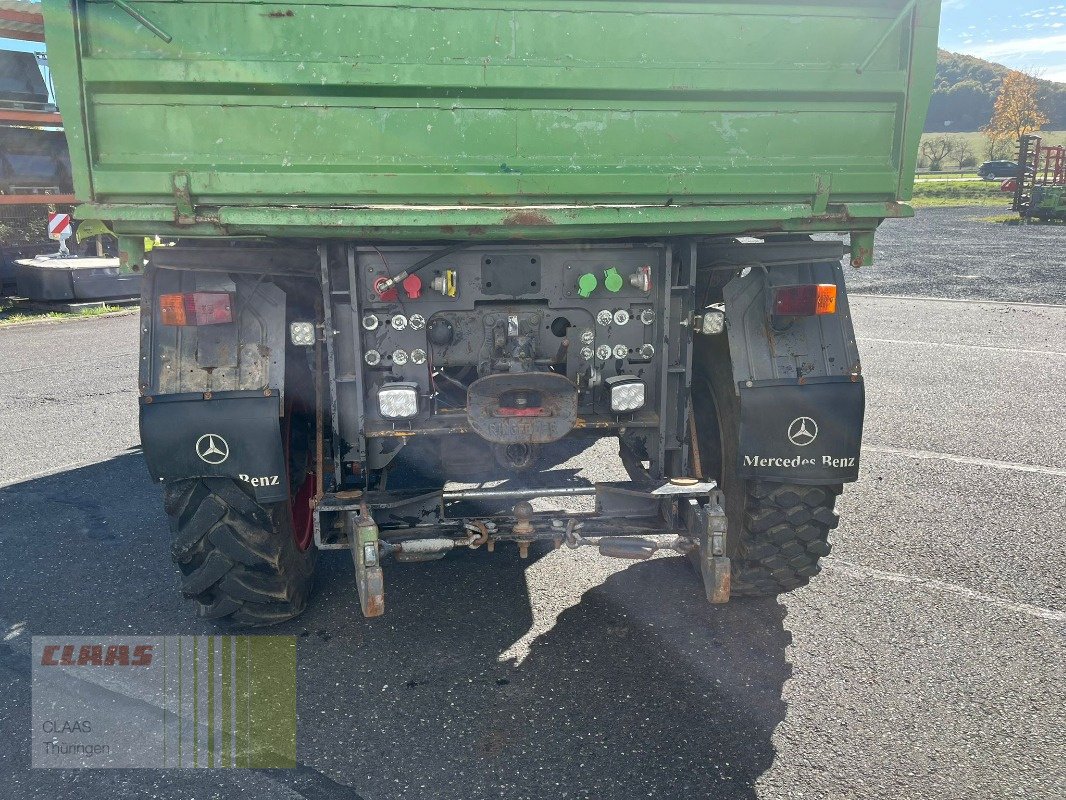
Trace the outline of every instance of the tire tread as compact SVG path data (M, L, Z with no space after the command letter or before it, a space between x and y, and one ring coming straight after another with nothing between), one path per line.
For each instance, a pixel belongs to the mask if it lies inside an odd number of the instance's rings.
M740 538L739 553L732 559L731 594L740 597L775 596L806 585L820 570L819 559L829 554L831 546L828 541L829 531L837 527L839 517L833 507L841 486L808 486L752 481L747 483L746 505L743 530L729 533ZM773 519L776 523L767 528L764 521Z
M271 625L295 617L305 609L311 590L316 551L313 546L304 552L298 549L293 538L287 502L269 506L258 503L251 494L236 481L224 478L205 478L171 483L164 489L164 506L171 519L173 559L180 569L182 594L194 600L200 617L247 626Z

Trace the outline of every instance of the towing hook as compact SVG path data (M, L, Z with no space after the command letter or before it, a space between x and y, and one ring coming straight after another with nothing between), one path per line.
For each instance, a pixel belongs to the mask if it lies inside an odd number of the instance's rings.
M524 559L528 558L529 546L533 539L534 529L532 524L533 508L529 501L521 500L514 505L512 512L516 520L512 530L518 545L520 558Z
M512 530L515 536L528 536L532 534L534 530L532 524L533 509L531 505L528 501L523 500L516 503L511 511L516 520L516 522Z

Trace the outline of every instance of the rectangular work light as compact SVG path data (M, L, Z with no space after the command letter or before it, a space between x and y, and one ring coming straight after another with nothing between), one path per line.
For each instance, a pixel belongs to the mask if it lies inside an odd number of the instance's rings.
M290 323L290 340L294 346L312 346L315 342L315 327L313 322L301 321L295 321Z
M381 416L387 419L407 419L415 417L418 412L419 391L418 384L413 382L395 382L384 384L378 391L378 405Z
M607 378L604 383L610 393L610 402L612 411L620 413L637 411L645 405L646 388L644 382L632 375L620 375Z

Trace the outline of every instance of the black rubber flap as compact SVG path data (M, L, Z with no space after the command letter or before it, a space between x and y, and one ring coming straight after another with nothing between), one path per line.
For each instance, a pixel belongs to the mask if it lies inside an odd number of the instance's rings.
M217 397L208 401L196 394L188 398L156 397L149 404L142 398L140 413L141 440L150 473L154 479L171 480L216 476L236 478L248 484L259 502L278 502L288 498L287 476L279 420L279 398L275 395L269 396Z
M741 410L740 443L738 451L739 473L742 477L775 479L804 484L851 482L857 480L864 409L863 382L847 380L799 384L766 384L740 388Z

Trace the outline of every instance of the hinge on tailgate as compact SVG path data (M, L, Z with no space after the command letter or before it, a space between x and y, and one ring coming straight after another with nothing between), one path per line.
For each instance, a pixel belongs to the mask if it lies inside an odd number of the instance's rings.
M177 213L176 222L180 224L191 224L195 222L194 208L190 192L190 177L188 172L181 171L172 174L172 184Z

